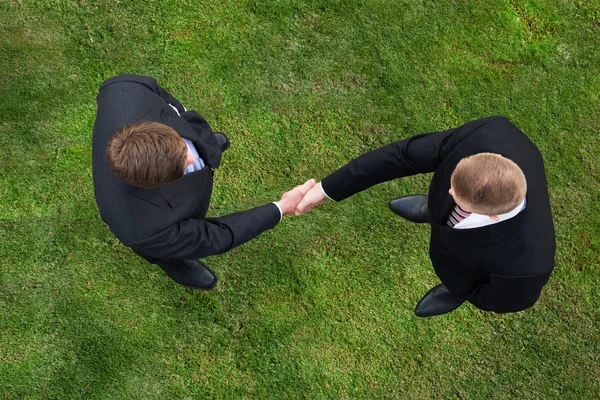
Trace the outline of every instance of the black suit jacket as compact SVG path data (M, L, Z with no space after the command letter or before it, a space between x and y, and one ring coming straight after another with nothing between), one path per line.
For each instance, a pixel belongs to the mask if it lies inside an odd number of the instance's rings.
M247 211L215 218L205 218L212 192L213 170L219 166L221 158L221 150L207 121L195 111L185 111L183 106L171 95L157 84L156 80L150 77L133 75L121 75L102 82L97 99L98 108L93 133L93 176L96 201L101 215L115 236L141 256L153 263L169 259L194 259L225 252L254 238L264 231L275 226L280 221L280 213L276 205L270 203ZM191 140L208 167L186 175L175 181L152 189L145 189L131 186L116 178L109 167L106 158L106 147L111 136L122 126L140 121L154 121L170 126L182 137ZM170 107L169 103L178 108L181 117Z
M470 122L460 127L443 132L424 134L393 143L360 156L324 179L321 184L326 193L335 200L339 201L376 184L396 178L422 173L434 172L429 191L428 208L431 227L430 256L437 275L453 294L464 297L478 308L498 312L510 312L523 310L535 304L554 267L555 236L542 157L536 146L514 125L504 117L496 116ZM461 159L482 152L496 153L512 160L523 170L528 184L526 208L515 217L493 225L471 229L452 229L445 224L455 203L449 192L451 174Z

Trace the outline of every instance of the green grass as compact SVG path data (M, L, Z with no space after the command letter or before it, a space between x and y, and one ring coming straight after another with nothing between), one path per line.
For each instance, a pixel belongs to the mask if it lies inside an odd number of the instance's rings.
M600 97L600 4L593 1L358 1L149 1L145 2L8 0L0 1L0 397L7 399L328 398L372 398L591 399L600 393L600 211ZM328 203L299 218L288 217L273 230L226 254L205 259L221 280L214 291L202 294L178 286L118 242L97 215L91 179L91 138L97 89L103 79L124 72L152 75L190 108L196 108L218 130L226 131L233 142L217 175L210 215L223 215L278 199L282 192L311 177L319 179L363 152L417 133L446 129L483 116L502 114L514 121L540 148L545 158L558 241L557 267L538 304L526 312L507 315L487 314L468 305L445 317L418 320L411 312L416 302L437 280L427 256L428 228L401 221L386 209L393 197L427 190L429 176L414 177L381 185L338 204Z

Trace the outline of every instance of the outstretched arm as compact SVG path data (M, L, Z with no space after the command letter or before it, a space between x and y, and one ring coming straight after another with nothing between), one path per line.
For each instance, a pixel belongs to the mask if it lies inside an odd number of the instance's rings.
M282 216L292 214L296 207L308 190L314 186L316 182L312 179L283 194L280 200L275 203L270 203L253 209L216 218L196 219L186 219L146 239L133 243L124 243L132 249L157 258L195 259L223 253L249 241L256 237L266 230L273 228L281 220Z
M328 198L340 201L357 193L377 184L394 179L421 173L434 172L453 149L471 134L486 124L502 117L496 116L473 121L456 128L441 132L426 133L392 143L361 155L325 178L311 190L307 194L296 210L296 215L309 211L314 207L320 205Z
M434 172L452 150L466 138L486 124L503 117L496 116L473 121L456 128L441 132L426 133L392 143L364 154L358 157L323 179L321 184L329 198L340 201L357 193L377 184L394 179L418 174Z

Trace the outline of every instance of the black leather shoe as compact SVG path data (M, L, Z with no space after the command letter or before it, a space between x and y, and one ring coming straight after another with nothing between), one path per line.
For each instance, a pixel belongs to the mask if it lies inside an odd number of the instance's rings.
M429 290L421 299L415 307L415 314L420 317L427 317L449 313L462 305L465 301L465 299L460 297L454 296L442 283Z
M389 202L389 206L392 211L398 215L412 222L419 223L424 223L429 222L428 213L428 195L417 194L401 197L393 200Z
M228 138L225 134L221 132L216 132L218 133L214 133L214 135L219 145L222 152L226 151L230 146L230 142Z
M217 282L217 276L204 264L196 260L172 260L172 261L158 264L165 272L168 276L176 282L184 286L194 289L208 291L214 288Z

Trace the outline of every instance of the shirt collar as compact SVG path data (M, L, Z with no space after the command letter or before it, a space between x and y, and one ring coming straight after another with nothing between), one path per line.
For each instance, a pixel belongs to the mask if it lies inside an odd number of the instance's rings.
M526 204L526 198L524 198L522 202L516 207L512 210L506 213L498 215L499 220L494 220L487 215L479 214L473 212L468 216L464 219L455 225L454 228L459 229L472 228L484 226L493 224L508 220L512 218L521 212L525 208Z

